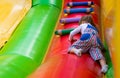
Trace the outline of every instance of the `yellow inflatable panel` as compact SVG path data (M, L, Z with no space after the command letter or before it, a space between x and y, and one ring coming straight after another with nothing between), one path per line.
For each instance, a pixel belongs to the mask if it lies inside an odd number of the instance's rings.
M103 10L103 14L106 15L113 9L114 5L112 4L116 1L112 0L107 1L109 0L101 0L101 4L102 8L101 10Z
M31 0L0 0L0 46L1 48L4 44L9 38L14 30L25 15L31 7Z
M102 8L101 6L102 13L100 14L102 15L101 18L102 28L103 34L103 38L102 36L103 40L106 39L109 46L110 54L113 52L114 45L113 44L113 35L114 37L113 32L113 27L115 26L114 23L114 16L115 18L114 9L114 0L108 0L110 1L102 0L101 0L101 4Z
M101 0L101 4L102 8L100 9L102 10L101 17L102 15L101 20L102 18L101 22L103 27L103 31L105 35L104 35L107 41L109 49L111 56L112 61L114 69L114 78L120 78L120 3L119 5L120 1L120 0L108 0L110 1L106 0Z
M113 53L112 52L114 59L114 64L115 74L115 78L120 78L120 0L115 0L115 4L114 2L115 6L115 9L114 7L115 11L115 18L114 16L115 22L114 20L115 23L114 32L113 39L114 37L115 49Z

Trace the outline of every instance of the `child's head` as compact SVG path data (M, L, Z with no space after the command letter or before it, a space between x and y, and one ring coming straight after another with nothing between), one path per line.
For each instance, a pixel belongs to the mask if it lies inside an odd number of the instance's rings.
M94 23L91 15L86 15L82 17L79 22L79 25L83 23L89 23L94 26L96 25Z

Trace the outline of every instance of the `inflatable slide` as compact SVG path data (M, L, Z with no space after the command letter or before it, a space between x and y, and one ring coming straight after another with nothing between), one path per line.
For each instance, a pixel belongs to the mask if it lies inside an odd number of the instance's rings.
M96 0L31 0L21 0L18 2L19 0L1 0L0 3L0 10L2 9L4 10L0 12L0 35L1 47L2 47L0 51L0 78L113 78L113 69L111 60L108 49L111 48L104 37L104 33L105 29L103 26L105 25L104 21L100 21L102 17L101 12L103 13L104 10L101 11L101 7L104 8L101 3L105 3L104 1ZM96 24L99 29L101 38L103 41L105 45L107 50L104 54L106 58L107 62L109 66L108 72L105 74L101 73L100 68L101 70L101 68L98 62L96 62L92 59L88 53L83 54L81 57L79 57L73 54L68 54L67 52L69 47L72 43L68 42L68 37L71 30L78 26L78 22L82 16L87 15L89 14L92 15ZM76 38L80 37L76 34ZM8 11L3 9L8 8ZM9 16L9 19L8 17L4 16ZM103 17L104 19L107 17ZM112 58L113 62L114 62L115 58L114 61ZM103 5L106 6L108 5Z

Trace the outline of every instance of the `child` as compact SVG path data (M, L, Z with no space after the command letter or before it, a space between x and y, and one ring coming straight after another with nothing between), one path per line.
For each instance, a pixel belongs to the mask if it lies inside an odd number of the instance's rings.
M84 16L83 16L79 22L80 26L79 26L72 31L70 33L69 37L69 41L70 41L74 40L73 36L78 33L81 33L81 35L80 39L73 43L71 47L69 48L68 52L70 53L74 53L78 56L81 56L81 52L82 53L89 51L89 52L91 56L96 62L97 59L100 63L101 67L101 71L102 73L106 73L108 69L108 65L107 65L104 57L101 52L101 51L103 48L103 44L101 42L99 37L97 28L96 28L94 23L92 19L92 16L88 15Z

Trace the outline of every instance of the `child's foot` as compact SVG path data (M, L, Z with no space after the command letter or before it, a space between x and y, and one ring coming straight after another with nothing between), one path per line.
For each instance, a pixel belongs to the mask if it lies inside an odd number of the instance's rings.
M77 56L81 56L81 51L83 50L79 49L74 52Z
M108 69L108 65L104 65L101 70L102 73L106 73Z

